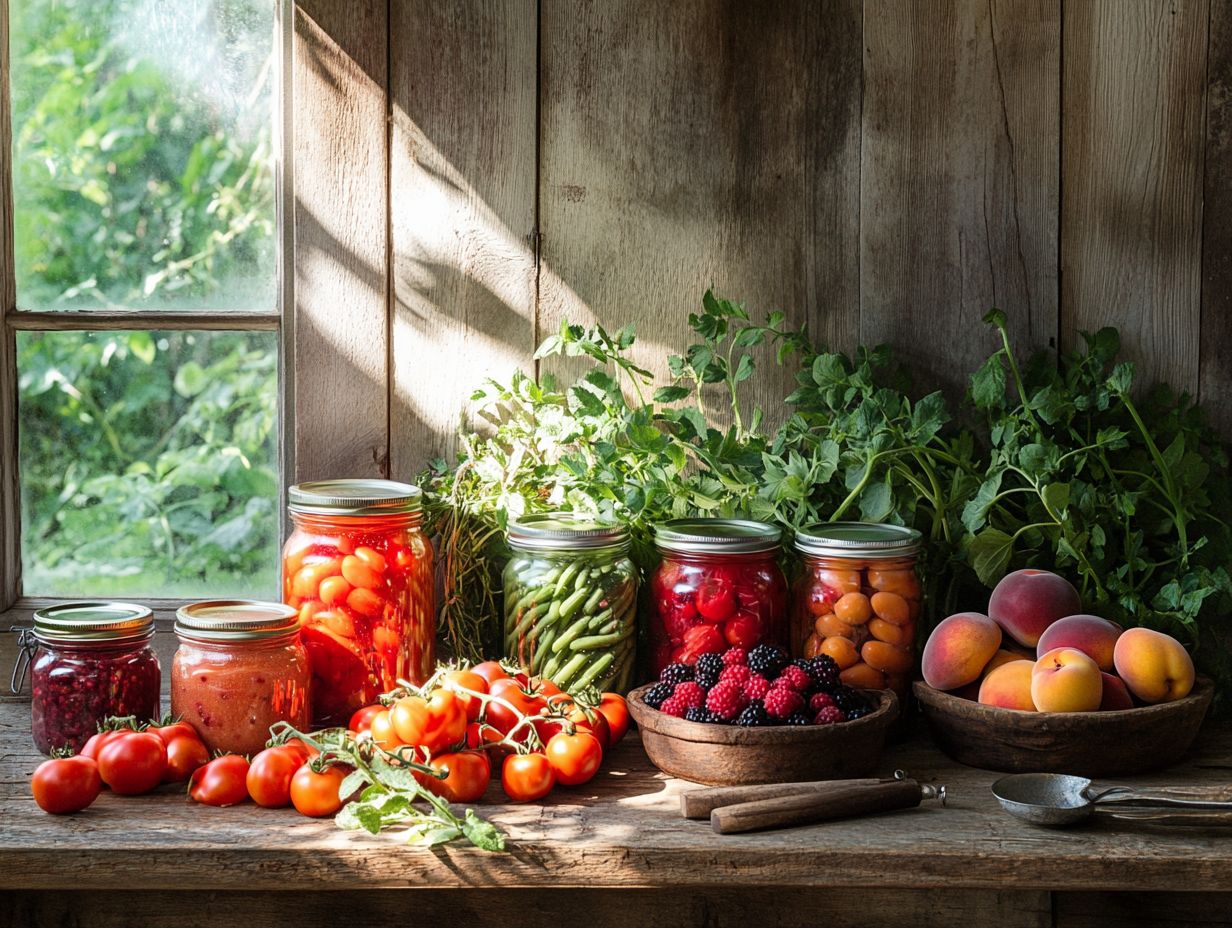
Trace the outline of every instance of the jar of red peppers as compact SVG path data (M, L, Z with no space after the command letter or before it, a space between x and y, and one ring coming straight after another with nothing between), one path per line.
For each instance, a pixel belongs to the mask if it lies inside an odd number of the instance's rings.
M309 690L311 677L307 654L300 640L298 611L287 605L246 600L222 600L191 604L178 610L175 629L180 641L171 669L171 712L192 723L210 751L253 755L263 749L273 724L283 720L304 731L310 720Z
M154 630L151 611L144 606L114 602L70 602L35 611L33 629L23 630L23 651L18 660L30 660L32 733L36 747L43 753L66 747L77 753L97 730L98 723L108 716L134 716L142 721L159 717L160 664L151 646ZM14 689L20 688L19 674L14 672Z
M888 524L840 522L814 526L796 534L795 548L802 554L802 569L794 594L793 654L808 657L826 653L838 663L841 681L852 686L877 689L892 688L900 698L905 697L915 665L914 641L922 591L915 570L921 535L917 530Z
M702 654L735 647L750 648L762 642L786 646L788 634L788 585L777 562L781 531L773 525L745 520L696 518L670 521L655 527L655 543L663 557L650 582L651 612L649 627L650 674L657 676L668 663L692 663Z
M403 679L418 684L425 682L434 667L435 622L432 549L420 529L422 517L421 494L417 487L392 481L351 479L306 483L289 488L289 509L294 529L284 548L282 570L284 601L297 609L312 670L313 721L321 725L345 724L355 709L371 703Z

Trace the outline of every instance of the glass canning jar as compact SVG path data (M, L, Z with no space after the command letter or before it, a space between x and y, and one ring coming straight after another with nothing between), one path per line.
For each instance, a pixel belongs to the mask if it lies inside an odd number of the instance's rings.
M503 572L505 655L530 673L546 677L565 690L591 685L603 690L625 693L632 682L636 642L637 570L628 556L630 541L625 527L603 525L561 512L527 516L509 526L507 540L514 553Z
M12 683L14 690L20 689L20 678L25 672L24 661L30 661L32 728L34 744L43 753L66 747L78 752L107 716L133 716L142 721L159 718L161 673L159 662L150 644L155 631L150 609L125 602L67 602L35 611L33 629L22 629L22 649Z
M241 600L218 600L192 604L178 609L175 629L180 641L171 669L171 712L194 725L209 750L252 755L263 749L274 723L285 720L303 732L310 721L309 692L311 677L306 651L300 640L297 610L283 604Z
M322 725L346 724L352 712L395 687L399 678L421 685L434 670L435 614L432 548L420 529L422 518L421 491L415 486L391 481L350 479L305 483L290 488L288 509L295 529L284 545L282 571L284 601L298 610L313 675L313 721Z
M650 645L649 673L656 677L669 662L694 663L701 654L735 647L750 648L762 642L787 647L788 587L778 562L781 532L775 525L736 519L696 518L669 521L655 527L655 543L663 557L650 582L651 613L648 630Z
M837 522L813 526L798 533L794 544L803 561L794 594L792 654L807 657L826 653L839 664L841 681L858 688L892 688L902 700L906 695L915 665L914 639L922 592L915 568L921 537L917 530L888 524Z

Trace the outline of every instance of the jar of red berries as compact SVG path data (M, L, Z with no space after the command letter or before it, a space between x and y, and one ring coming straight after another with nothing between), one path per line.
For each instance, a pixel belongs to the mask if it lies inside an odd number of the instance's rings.
M781 529L769 524L737 519L697 518L668 521L655 528L655 544L663 557L650 582L651 612L648 630L650 673L656 677L668 663L694 663L700 655L733 647L750 648L764 642L786 647L788 635L788 586L778 563Z
M141 721L159 717L161 671L151 644L155 629L150 609L127 603L90 601L60 604L35 611L33 629L22 630L23 651L18 660L30 660L32 732L35 745L43 754L66 747L77 753L97 730L98 723L109 716L134 716ZM24 667L19 667L13 681L17 690Z

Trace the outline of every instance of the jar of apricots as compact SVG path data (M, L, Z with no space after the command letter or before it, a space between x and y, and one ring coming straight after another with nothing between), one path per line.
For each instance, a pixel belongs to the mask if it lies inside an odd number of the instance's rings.
M417 487L392 481L351 479L313 482L293 486L288 490L289 512L295 529L284 546L282 570L284 601L297 609L312 672L313 721L318 725L345 724L353 712L394 687L400 679L423 684L434 668L435 623L432 548L420 529L422 518L421 492Z
M894 690L901 700L906 694L915 665L914 638L922 590L915 570L921 535L917 530L888 524L837 522L813 526L796 534L795 546L802 556L802 570L795 587L793 610L793 653L799 656L829 655L839 665L841 681L855 687Z

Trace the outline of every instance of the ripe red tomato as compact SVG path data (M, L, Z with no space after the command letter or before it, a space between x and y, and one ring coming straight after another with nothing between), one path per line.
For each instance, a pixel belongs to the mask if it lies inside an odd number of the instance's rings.
M121 730L110 730L97 733L89 738L79 753L80 756L87 757L97 762L99 752L102 746L118 737L133 730L123 729Z
M547 744L546 755L558 782L567 786L574 786L584 784L594 777L601 765L603 753L598 739L586 732L580 731L572 735L563 733L555 735Z
M448 773L444 780L425 776L422 782L431 791L453 803L472 803L478 801L485 793L491 778L491 764L486 754L480 751L465 751L463 752L442 754L431 759L428 766Z
M439 687L431 695L428 701L428 724L419 743L427 750L434 753L456 746L464 740L467 723L467 713L465 705L456 692Z
M387 751L393 751L403 743L394 729L392 716L389 711L383 711L375 716L371 721L369 731L374 742L377 746Z
M547 795L555 784L555 773L546 756L538 752L526 754L515 754L506 759L503 766L501 779L503 789L510 799L516 802L528 802L540 799Z
M442 677L442 687L456 692L460 688L487 694L489 690L488 680L480 674L467 670L449 670ZM482 707L482 701L468 694L457 693L465 708L468 720L473 722L477 719Z
M546 701L540 697L528 695L514 678L506 678L493 683L490 691L492 696L500 699L509 704L509 707L497 701L488 702L485 720L506 735L525 715L536 715L546 706Z
M360 708L352 715L348 725L349 730L354 733L359 734L370 730L372 721L375 716L386 711L385 707L379 704Z
M50 814L63 814L79 811L89 806L99 795L102 785L97 765L93 759L80 755L70 757L53 759L43 762L35 771L31 780L32 794L39 807Z
M343 800L339 794L339 788L349 771L339 766L330 766L319 772L313 770L311 764L304 764L294 773L290 785L290 798L294 806L301 814L311 817L323 817L336 814L342 808Z
M290 786L292 778L305 762L304 756L299 749L289 746L280 746L263 750L254 757L247 771L245 781L248 794L259 805L266 808L284 808L291 803Z
M608 723L610 732L610 745L614 745L620 742L628 731L630 720L628 709L625 699L617 693L606 692L601 695L601 701L595 710L603 715Z
M416 695L410 695L398 699L389 710L393 731L402 743L414 745L422 745L430 720L427 701Z
M719 580L711 578L705 581L700 585L696 593L696 605L698 612L706 622L717 624L725 621L735 614L737 607L735 594L729 585Z
M163 782L183 782L188 780L194 771L209 761L209 751L196 736L181 735L170 739L165 745L167 761Z
M498 661L486 661L476 665L470 671L482 677L487 681L489 688L498 680L508 678L509 674L504 669Z
M157 735L165 744L169 744L173 738L187 736L200 740L200 735L191 723L185 720L181 720L164 726L151 726L145 730Z
M250 764L242 755L228 754L214 759L194 772L190 780L188 792L194 801L213 806L228 806L240 803L249 797L246 780Z
M122 795L133 795L149 792L161 783L167 767L167 754L165 745L157 735L146 732L124 732L119 737L105 741L98 753L98 770L103 781L115 792Z
M733 647L750 649L761 640L761 623L758 617L754 614L742 612L737 614L723 624L723 634L728 644Z

